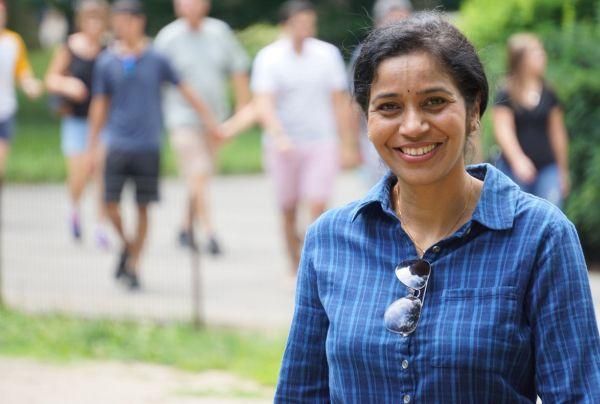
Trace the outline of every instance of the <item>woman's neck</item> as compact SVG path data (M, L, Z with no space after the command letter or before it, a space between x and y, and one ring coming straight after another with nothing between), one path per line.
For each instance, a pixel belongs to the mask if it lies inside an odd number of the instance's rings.
M442 181L426 185L414 185L403 182L400 178L394 190L394 205L396 212L399 216L403 227L409 234L419 249L425 250L438 241L448 236L455 231L470 218L481 192L482 182L472 177L464 170L464 166L460 165Z

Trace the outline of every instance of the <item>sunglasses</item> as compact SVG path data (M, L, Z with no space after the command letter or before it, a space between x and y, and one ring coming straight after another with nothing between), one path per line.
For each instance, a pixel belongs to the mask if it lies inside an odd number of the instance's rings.
M431 265L428 261L421 259L404 261L397 266L395 270L396 277L409 289L408 295L393 302L386 310L384 316L384 323L386 328L392 332L407 336L416 330L421 313L427 285L431 270Z

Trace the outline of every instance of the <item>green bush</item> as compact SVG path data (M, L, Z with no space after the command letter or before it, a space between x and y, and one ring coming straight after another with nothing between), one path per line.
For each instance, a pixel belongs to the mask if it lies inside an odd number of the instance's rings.
M600 117L600 27L600 3L594 0L506 0L501 2L492 0L468 0L463 3L459 25L479 49L489 76L492 92L497 89L505 68L505 45L507 37L518 31L529 31L538 34L543 41L548 54L548 80L558 94L565 111L566 125L570 135L570 160L572 180L572 192L566 203L566 213L578 228L588 258L595 259L600 258L600 179L600 129L598 125ZM489 116L484 122L484 152L489 152L494 146Z

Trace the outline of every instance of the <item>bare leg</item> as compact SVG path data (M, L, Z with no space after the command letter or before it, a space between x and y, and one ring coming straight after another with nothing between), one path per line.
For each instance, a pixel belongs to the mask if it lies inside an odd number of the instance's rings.
M140 272L138 267L140 256L144 246L147 234L148 224L148 204L143 204L141 205L137 205L137 224L135 237L131 245L130 252L130 264L129 269L136 275Z
M109 202L106 206L106 211L110 220L122 243L125 248L129 248L130 244L125 234L123 227L119 204L116 202Z
M296 214L297 209L294 205L294 207L283 210L283 220L284 234L289 257L292 267L292 271L296 274L300 259L301 240L298 234Z
M210 177L207 175L199 175L194 178L191 187L191 194L190 201L191 205L190 209L191 215L191 219L197 218L204 233L210 236L214 233L214 230L211 218L208 200L208 196Z
M75 155L67 157L67 163L68 175L67 182L69 193L72 203L75 208L78 208L80 200L89 177L89 162L86 155Z

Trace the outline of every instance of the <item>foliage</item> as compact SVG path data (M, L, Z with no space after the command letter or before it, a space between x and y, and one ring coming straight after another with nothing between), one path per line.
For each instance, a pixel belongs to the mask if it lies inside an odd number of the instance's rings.
M167 365L190 371L225 370L253 379L265 385L273 386L276 382L284 345L284 337L280 335L270 335L256 332L209 328L198 330L187 324L172 324L162 325L151 323L122 322L106 320L81 320L58 315L27 315L0 307L0 355L29 357L60 362L87 359L140 361Z
M594 0L507 0L500 2L492 0L468 0L463 3L459 24L465 33L477 44L489 75L492 91L497 88L505 70L505 42L510 34L520 31L536 32L542 39L548 54L548 69L547 78L550 84L557 92L564 108L566 124L570 135L570 162L572 178L572 191L566 206L567 215L577 226L589 258L597 259L600 251L600 209L600 157L600 129L597 124L600 117L600 33L600 3ZM488 153L492 150L493 138L488 116L484 123L484 140Z

